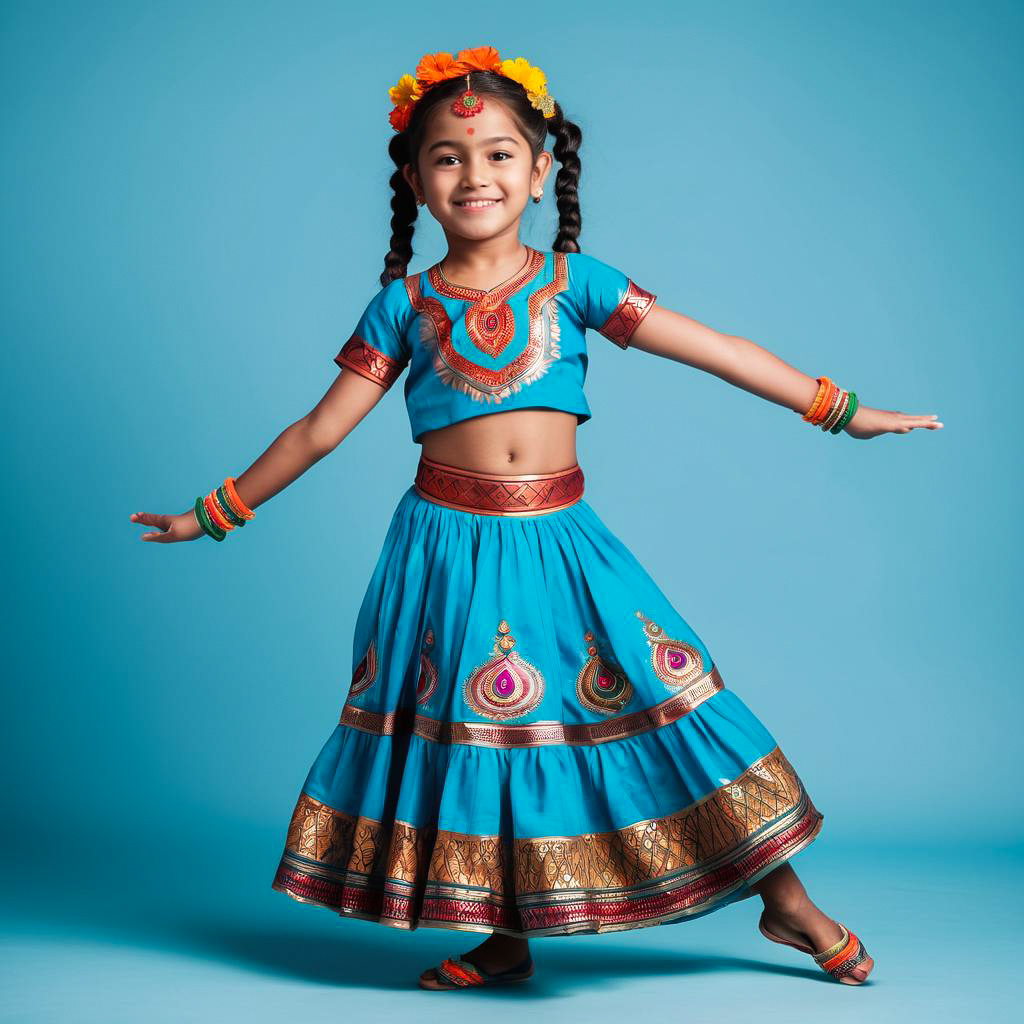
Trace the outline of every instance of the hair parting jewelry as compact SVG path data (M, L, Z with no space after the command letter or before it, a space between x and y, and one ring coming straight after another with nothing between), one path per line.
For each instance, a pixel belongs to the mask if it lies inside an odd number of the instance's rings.
M821 376L817 378L819 389L810 407L801 417L807 422L833 434L839 434L854 416L859 405L856 393L842 389L826 376Z
M449 107L453 113L464 118L476 115L484 109L484 101L476 94L472 92L469 72L466 76L466 88Z
M451 111L460 117L470 117L480 112L484 105L483 99L471 89L470 74L475 71L490 71L518 82L524 89L531 105L549 119L555 115L555 102L548 92L545 74L522 57L504 60L493 46L483 46L462 50L455 56L448 52L425 54L420 58L414 75L404 74L388 92L393 105L389 120L394 130L399 133L408 127L415 105L428 90L444 81L465 76L467 87L450 106Z
M223 541L231 530L245 526L246 522L254 518L255 513L244 504L234 486L235 477L228 477L223 484L206 495L197 496L194 506L196 519L203 531L217 541Z

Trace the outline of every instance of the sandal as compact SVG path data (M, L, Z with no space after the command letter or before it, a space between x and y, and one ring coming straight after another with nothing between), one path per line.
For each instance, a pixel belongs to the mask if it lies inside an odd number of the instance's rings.
M784 939L769 931L764 924L763 912L758 924L759 930L769 940L792 947L811 955L821 969L838 981L850 974L858 966L869 957L866 948L858 937L841 923L836 921L841 930L841 937L835 944L819 953L815 953L811 947ZM861 980L853 979L856 984L864 984Z
M443 983L437 986L424 984L421 976L419 980L419 987L430 990L445 990L459 988L480 987L513 983L523 981L531 977L534 971L532 956L528 954L525 960L519 964L499 972L489 973L466 959L465 953L459 959L447 958L437 967L433 968L434 979Z

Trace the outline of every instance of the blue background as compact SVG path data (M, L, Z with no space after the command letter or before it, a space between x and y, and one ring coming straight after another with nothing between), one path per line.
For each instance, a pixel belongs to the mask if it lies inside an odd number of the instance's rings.
M678 998L691 1019L792 1018L794 1001L832 1020L1010 1018L1006 980L1021 901L1020 673L1020 505L1022 6L1009 3L525 3L502 9L390 3L371 10L334 3L4 4L0 10L5 464L5 787L6 963L21 979L0 1000L2 1020L136 1021L329 1019L353 1011L438 1020L451 1006L410 986L423 966L475 944L473 936L423 930L412 937L296 904L268 888L306 768L335 724L348 685L355 615L394 507L417 465L399 387L334 452L261 509L253 527L223 544L144 545L130 512L180 512L227 475L238 475L331 385L335 356L376 287L389 237L388 88L425 53L488 44L543 68L552 93L583 130L582 245L681 312L759 343L810 375L828 374L875 407L939 414L946 428L860 442L810 429L794 414L696 370L590 336L592 419L577 438L590 503L642 562L709 647L726 681L775 734L826 817L821 839L793 862L816 903L863 936L878 965L865 991L835 987L804 957L759 938L754 903L677 928L535 943L539 974L531 991L498 997L491 1014L584 1012L604 1020ZM557 224L551 189L524 217L524 242L550 248ZM444 255L443 236L432 221L416 231L414 271Z

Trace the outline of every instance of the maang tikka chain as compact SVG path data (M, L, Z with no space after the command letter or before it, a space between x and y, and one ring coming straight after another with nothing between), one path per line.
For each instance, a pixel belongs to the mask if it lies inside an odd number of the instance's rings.
M478 95L472 92L469 72L466 76L466 88L451 105L452 113L462 117L468 117L476 115L483 110L484 102Z

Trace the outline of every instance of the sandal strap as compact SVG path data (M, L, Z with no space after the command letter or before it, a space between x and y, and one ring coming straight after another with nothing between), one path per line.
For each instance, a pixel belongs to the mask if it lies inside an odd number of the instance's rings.
M448 983L462 987L481 985L485 984L485 979L479 969L468 961L461 959L445 958L436 970L439 975Z
M867 949L856 935L841 925L843 936L838 943L814 957L815 960L824 971L838 980L847 975L868 957Z
M822 964L833 957L848 944L850 933L842 923L836 922L839 926L841 931L841 936L839 940L827 949L813 955L814 960L818 963Z

